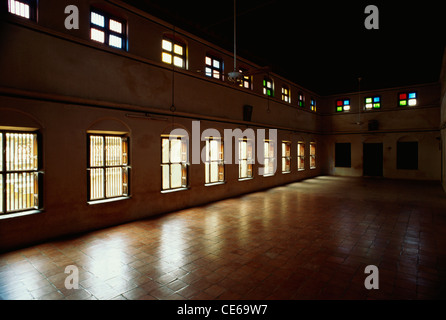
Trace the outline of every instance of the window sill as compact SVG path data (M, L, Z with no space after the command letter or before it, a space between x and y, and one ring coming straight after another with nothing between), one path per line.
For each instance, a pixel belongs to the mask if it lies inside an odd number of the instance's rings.
M267 177L272 177L276 174L265 174L262 176L266 178Z
M298 169L299 173L301 171L305 171L305 169Z
M239 178L238 181L244 181L253 180L253 177L249 177L245 178Z
M41 213L44 212L41 210L34 209L32 210L25 211L13 213L0 214L0 220L3 220L15 218L29 215Z
M284 171L286 172L282 172L282 174L290 174L292 172L290 171Z
M161 192L162 194L166 194L171 193L182 191L189 190L189 188L187 187L183 187L181 188L172 189L162 190Z
M310 167L311 171L312 170L316 169L316 167Z
M114 202L124 200L130 199L132 197L126 196L124 197L120 197L108 199L103 199L99 200L87 201L88 205L93 205L105 203Z
M221 185L225 184L227 182L223 181L221 182L217 182L209 183L205 184L206 187L210 186Z

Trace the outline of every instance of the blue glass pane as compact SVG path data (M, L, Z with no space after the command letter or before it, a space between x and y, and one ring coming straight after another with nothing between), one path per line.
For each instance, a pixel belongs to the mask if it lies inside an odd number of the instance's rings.
M416 93L409 93L409 99L415 99L416 97Z
M376 102L374 103L380 102L380 97L374 97L373 101Z
M348 100L344 100L344 105L350 105L350 101Z

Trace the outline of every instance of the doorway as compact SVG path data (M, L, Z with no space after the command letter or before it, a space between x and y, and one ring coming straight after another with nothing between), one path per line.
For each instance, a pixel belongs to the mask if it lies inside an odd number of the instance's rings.
M363 143L363 176L383 177L383 143Z

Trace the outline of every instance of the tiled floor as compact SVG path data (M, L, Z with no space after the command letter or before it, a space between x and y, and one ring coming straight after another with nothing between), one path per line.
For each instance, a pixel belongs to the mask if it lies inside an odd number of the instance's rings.
M7 299L233 299L446 299L446 196L438 183L354 178L318 177L269 190L128 224L0 255L0 299ZM367 276L364 272L366 265L376 265L379 269L379 289L367 290L363 284ZM65 267L75 265L79 271L79 289L67 289Z

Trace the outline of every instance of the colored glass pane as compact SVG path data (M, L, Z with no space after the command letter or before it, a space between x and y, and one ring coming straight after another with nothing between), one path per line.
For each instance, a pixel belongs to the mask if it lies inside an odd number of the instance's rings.
M365 102L366 100L366 103L372 103L372 98L366 98Z
M416 93L409 93L409 94L408 98L411 99L415 99L416 97Z
M403 100L407 99L407 94L403 93L404 94L400 94L399 97L400 100Z
M406 106L407 105L407 101L405 100L401 100L399 103L400 106Z

